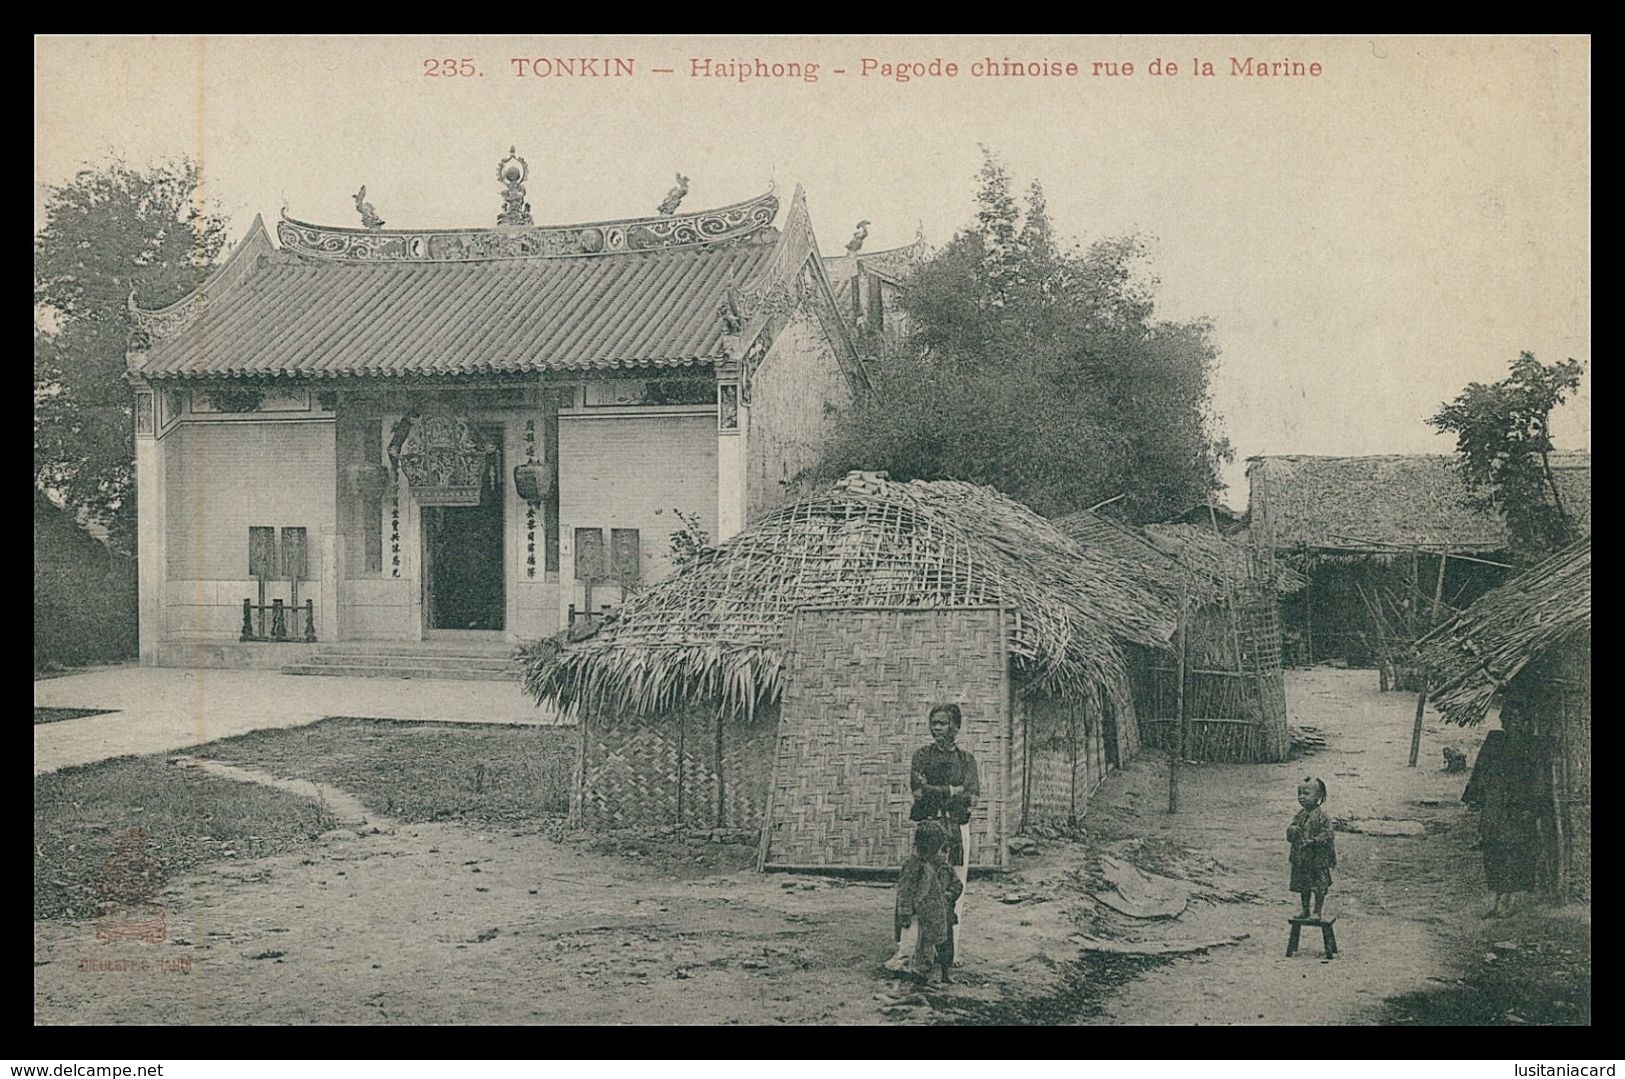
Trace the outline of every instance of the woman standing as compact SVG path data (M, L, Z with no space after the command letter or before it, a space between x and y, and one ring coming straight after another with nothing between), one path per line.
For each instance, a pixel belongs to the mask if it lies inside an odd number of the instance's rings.
M1535 891L1543 859L1542 826L1550 796L1549 777L1545 754L1535 738L1496 730L1488 732L1461 800L1479 810L1481 851L1486 883L1495 898L1485 918L1511 913L1513 893Z
M976 761L969 752L955 745L962 725L961 711L955 703L933 705L928 715L928 723L933 741L915 752L912 758L910 784L914 799L911 815L913 821L937 820L943 824L949 836L949 861L962 886L967 883L970 815L980 792ZM953 930L956 946L960 927L956 923Z

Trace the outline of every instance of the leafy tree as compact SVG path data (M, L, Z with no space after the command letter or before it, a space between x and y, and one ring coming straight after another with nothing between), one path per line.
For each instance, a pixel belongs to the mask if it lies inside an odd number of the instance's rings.
M1578 388L1583 365L1571 358L1551 365L1541 364L1532 353L1524 352L1512 363L1508 377L1492 384L1472 383L1428 420L1438 431L1456 435L1463 476L1472 493L1470 503L1503 516L1515 551L1533 557L1548 553L1577 538L1551 468L1550 412Z
M170 304L196 288L212 269L226 241L226 219L203 202L197 166L189 161L163 163L141 170L117 160L102 168L85 170L47 195L46 222L34 239L34 380L35 486L56 493L72 509L107 527L111 543L125 551L135 550L132 394L122 379L131 324L127 304L132 292L143 307Z
M1134 520L1163 519L1209 496L1218 488L1218 465L1232 454L1227 443L1216 437L1209 387L1217 356L1208 322L1167 323L1154 319L1154 286L1140 271L1145 247L1134 237L1103 240L1083 250L1056 239L1040 184L1032 183L1021 214L1006 169L984 149L976 223L914 272L902 300L911 324L910 337L895 348L869 357L875 392L843 418L817 472L825 478L852 468L887 470L896 478L955 478L991 485L1049 515L1078 510L1123 494L1123 506Z

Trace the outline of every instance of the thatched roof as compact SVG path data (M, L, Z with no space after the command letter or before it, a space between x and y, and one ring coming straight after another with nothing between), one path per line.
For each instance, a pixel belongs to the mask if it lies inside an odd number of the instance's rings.
M1431 698L1447 720L1466 725L1483 721L1495 693L1519 674L1529 663L1582 634L1589 636L1591 624L1591 542L1589 538L1572 545L1481 597L1464 611L1419 641L1420 656L1431 672Z
M1167 523L1182 523L1206 527L1211 531L1216 523L1221 534L1229 536L1241 531L1246 528L1245 515L1222 503L1202 502L1194 505L1181 514L1168 519Z
M649 716L683 706L716 704L729 714L748 714L778 698L785 629L797 608L838 606L925 609L1001 606L1008 610L1008 647L1025 691L1122 699L1128 694L1122 644L1162 645L1172 636L1177 616L1164 595L1142 581L1135 568L1102 551L1081 548L1040 516L989 488L951 481L896 483L875 474L853 473L824 492L781 507L666 579L628 598L617 617L587 640L541 642L526 648L525 686L532 695L568 711L584 708Z
M1284 593L1296 591L1307 584L1307 578L1286 566L1262 561L1242 543L1215 534L1210 526L1174 523L1135 528L1090 510L1055 518L1053 524L1085 548L1103 550L1133 566L1177 605L1182 595L1198 605L1225 602L1265 575L1273 577L1276 589Z
M1495 515L1468 505L1468 489L1459 471L1459 458L1452 455L1388 455L1359 457L1269 456L1249 458L1251 531L1259 542L1283 550L1299 549L1377 555L1417 549L1466 553L1501 551L1509 546L1503 522ZM1560 453L1552 455L1553 472L1565 506L1583 534L1590 534L1590 453Z
M1269 561L1267 555L1253 550L1239 537L1216 535L1210 525L1171 522L1145 526L1144 531L1150 541L1208 582L1214 591L1233 594L1261 576L1270 575L1279 594L1289 594L1297 591L1308 585L1308 578L1283 564Z
M1190 593L1192 584L1186 572L1172 555L1155 544L1139 529L1092 510L1085 510L1054 518L1052 524L1086 550L1107 554L1135 568L1147 583L1157 588L1177 607L1180 597Z

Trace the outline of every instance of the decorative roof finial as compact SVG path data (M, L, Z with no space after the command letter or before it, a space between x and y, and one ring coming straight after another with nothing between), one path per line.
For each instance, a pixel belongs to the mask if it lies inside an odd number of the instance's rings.
M852 238L845 246L849 255L857 255L868 235L868 227L871 222L866 219L858 223Z
M669 191L664 200L658 205L657 212L662 216L672 216L689 190L689 178L678 172L676 176L677 185Z
M498 171L499 179L505 186L503 194L503 209L497 220L498 226L527 226L533 224L530 205L525 200L524 180L528 177L528 166L524 159L517 155L515 146L511 146L509 155L500 162Z
M386 222L376 214L375 208L372 204L365 201L366 188L363 184L354 197L357 210L361 216L364 227L370 230L380 230Z

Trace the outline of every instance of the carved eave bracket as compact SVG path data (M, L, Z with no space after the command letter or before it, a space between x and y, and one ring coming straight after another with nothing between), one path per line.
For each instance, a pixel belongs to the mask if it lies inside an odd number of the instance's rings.
M329 261L373 263L434 263L598 256L746 241L771 228L780 206L772 190L762 196L718 209L691 213L562 226L514 226L492 229L414 230L372 230L321 226L289 217L284 210L276 235L284 248L305 258Z

